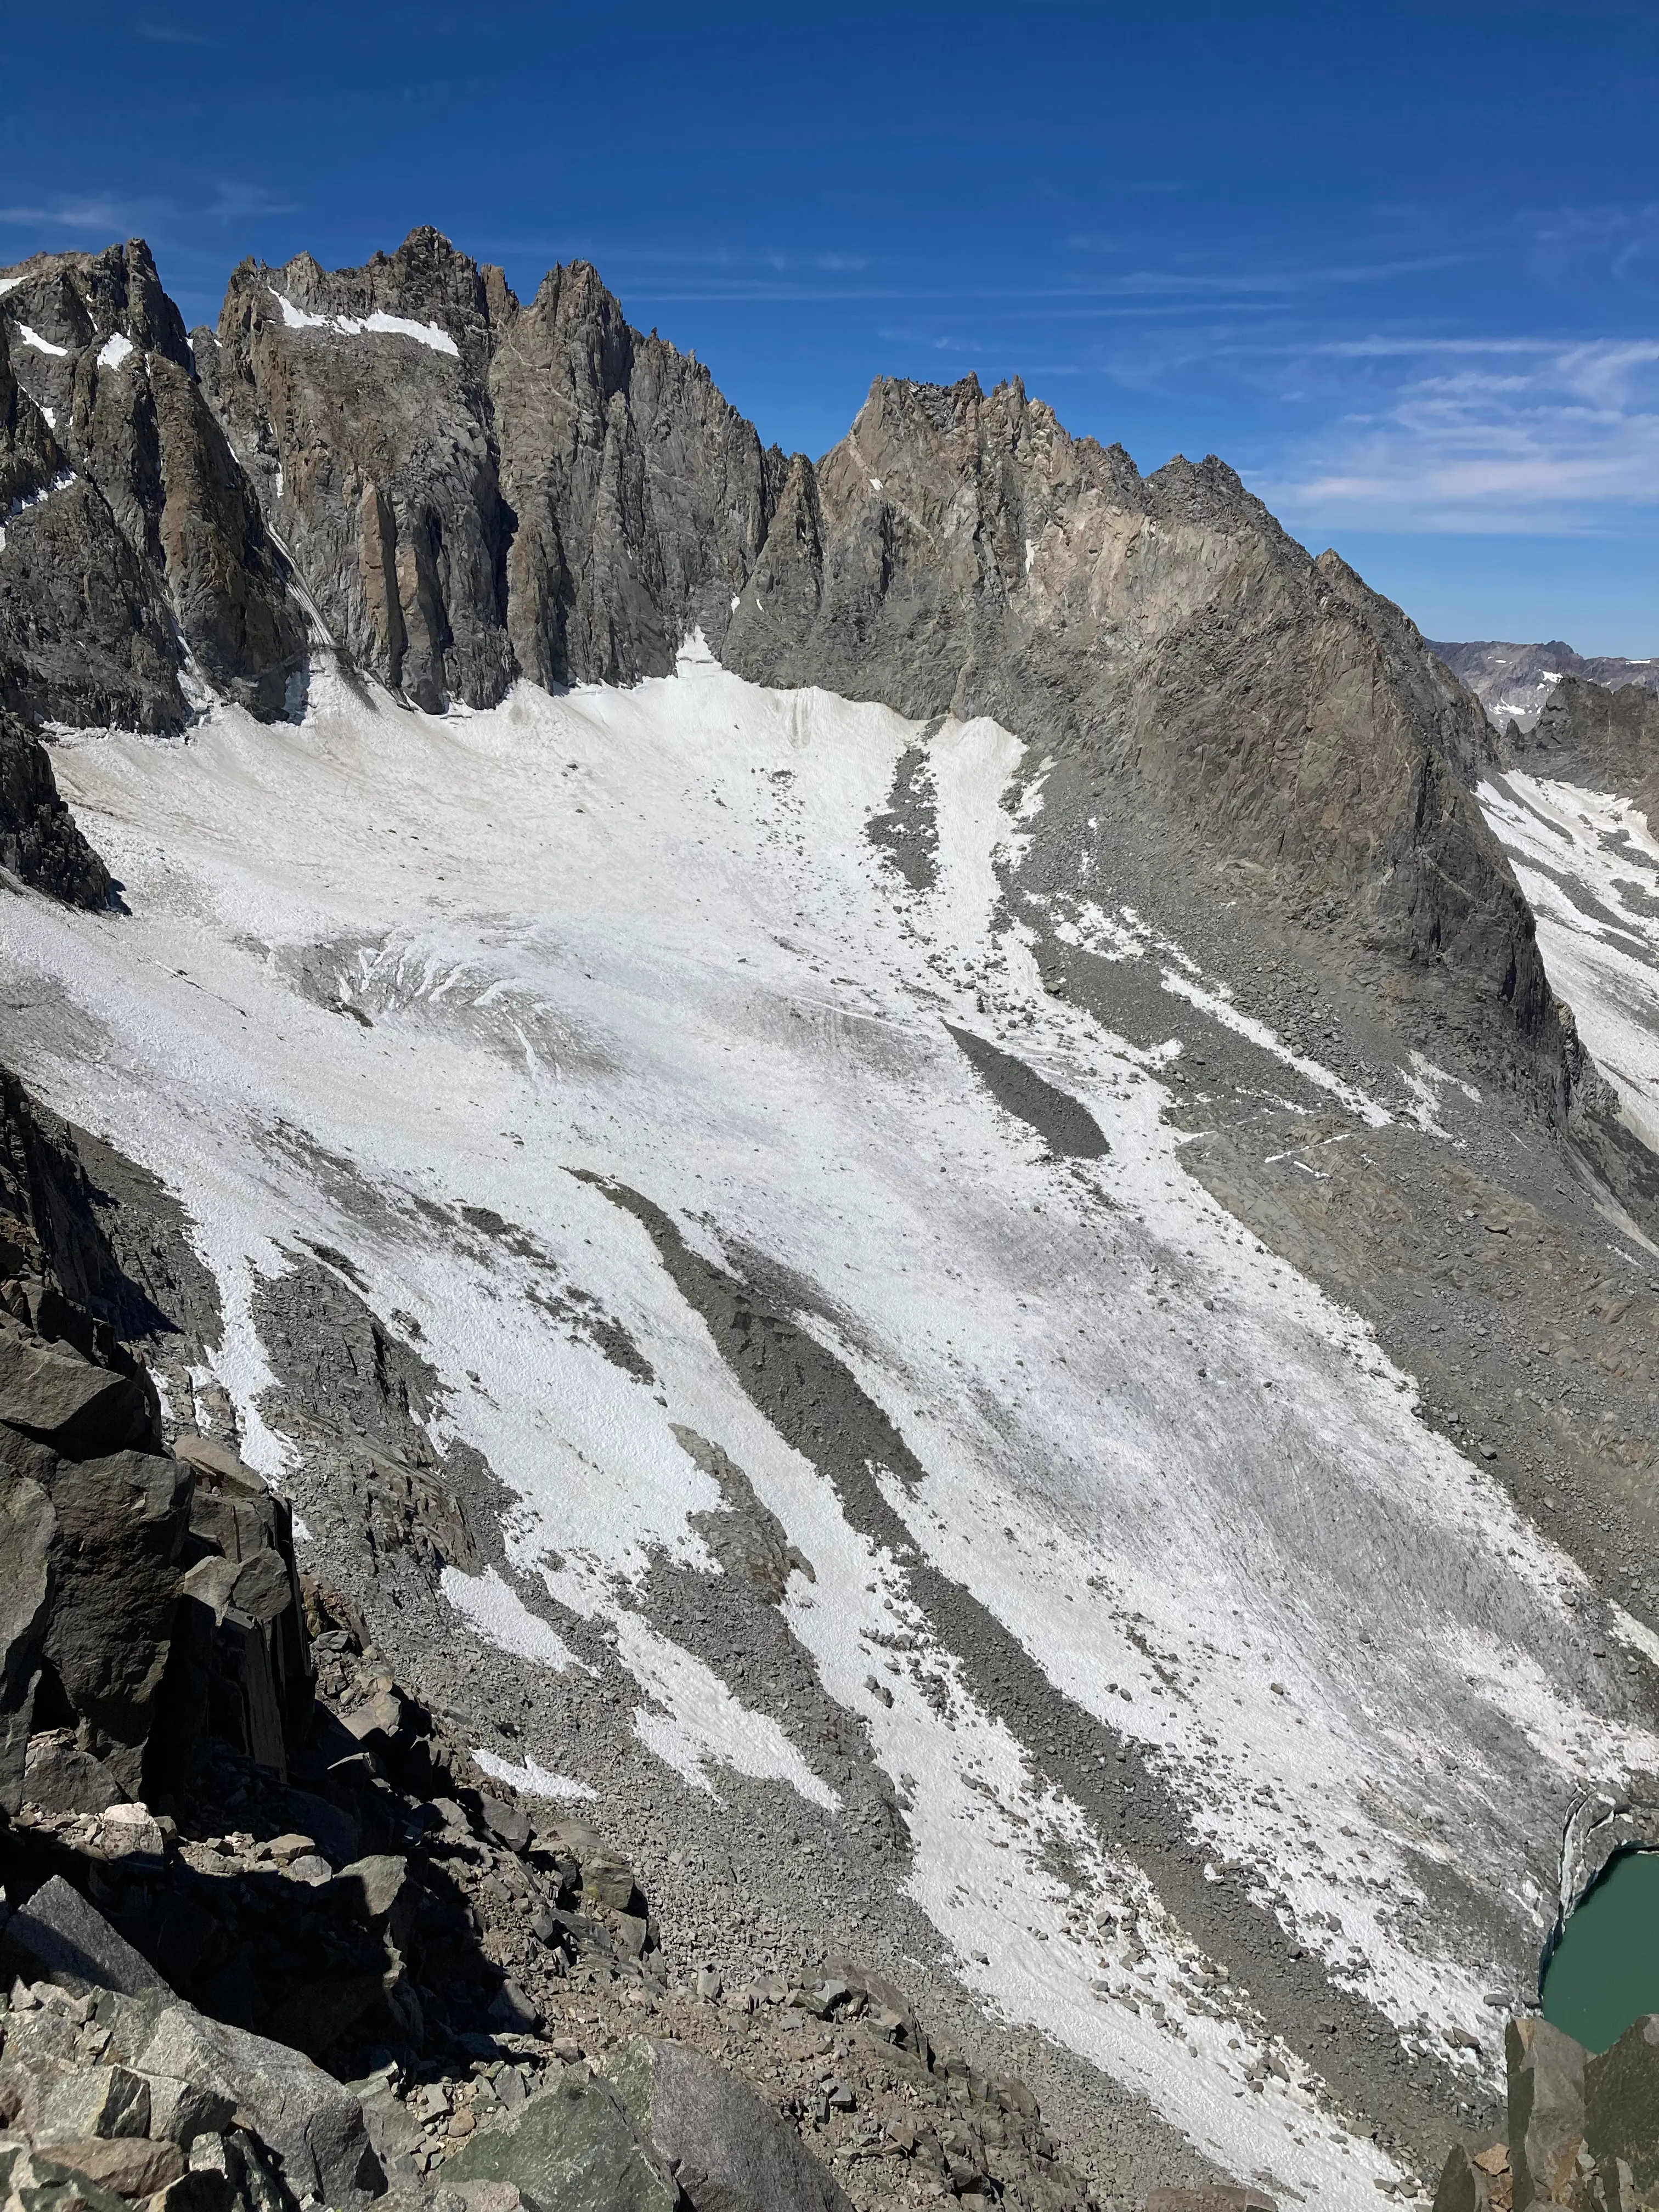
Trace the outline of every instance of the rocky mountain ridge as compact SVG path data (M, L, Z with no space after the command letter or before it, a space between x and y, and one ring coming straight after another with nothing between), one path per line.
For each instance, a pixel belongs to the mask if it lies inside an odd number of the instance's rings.
M1511 724L1502 748L1506 763L1533 775L1557 778L1595 790L1615 792L1635 801L1651 822L1659 808L1659 693L1638 682L1614 688L1579 677L1568 676L1552 689L1530 730Z
M1123 450L1071 439L1016 383L991 394L878 380L847 439L818 463L764 447L695 361L636 331L586 264L552 271L529 305L429 228L356 270L244 264L233 276L217 330L185 339L141 243L95 256L39 256L4 276L0 314L20 384L10 409L15 547L0 565L0 641L11 696L36 718L181 727L191 672L268 715L294 695L307 623L379 680L428 708L493 703L519 676L547 685L663 675L693 628L736 670L761 683L817 685L924 716L991 714L1097 783L1135 785L1179 836L1261 872L1261 890L1287 911L1316 912L1323 935L1387 963L1408 999L1451 1001L1474 1054L1504 1062L1565 1120L1581 1076L1577 1046L1551 1000L1525 904L1468 789L1492 742L1483 720L1404 618L1329 554L1311 561L1221 463L1175 461L1144 482ZM106 580L82 609L61 596L91 562Z
M1430 647L1480 702L1495 727L1504 729L1512 720L1522 732L1530 731L1547 708L1556 684L1569 678L1619 691L1632 687L1659 692L1659 661L1605 656L1583 657L1561 640L1523 645L1498 641L1446 642L1430 641Z
M0 573L0 699L34 718L175 730L187 720L191 685L237 700L266 720L279 714L302 669L306 627L255 501L205 400L179 314L161 288L148 246L136 241L98 254L38 255L7 275L0 317L0 495L6 506L7 556Z

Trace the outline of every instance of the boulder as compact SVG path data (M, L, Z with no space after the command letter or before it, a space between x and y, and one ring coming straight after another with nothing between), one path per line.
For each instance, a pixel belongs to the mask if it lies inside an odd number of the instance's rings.
M142 1795L142 1766L155 1699L166 1668L179 1579L179 1559L189 1516L191 1478L181 1463L152 1455L125 1450L112 1456L78 1462L59 1462L52 1479L51 1495L59 1528L55 1559L58 1585L46 1638L45 1658L83 1745L106 1765L130 1796Z
M96 2137L76 2141L46 2141L40 2147L45 2156L85 2176L100 2186L123 2198L148 2197L180 2179L185 2171L185 2155L176 2144L127 2136L112 2139Z
M1589 2059L1583 2069L1584 2130L1586 2147L1600 2171L1611 2174L1621 2160L1626 2163L1637 2202L1648 2204L1659 2189L1659 2016L1648 2015L1635 2021L1607 2051Z
M145 2137L151 2130L149 2087L144 2078L124 2066L82 2066L66 2072L50 2083L41 2099L35 2129L40 2141L49 2142L93 2138Z
M22 1786L23 1801L51 1814L101 1814L122 1801L125 1794L110 1768L76 1742L72 1730L58 1729L31 1738L27 1745Z
M298 2051L207 2018L189 2007L175 2003L162 2013L140 2062L141 2071L186 2079L231 2100L282 2165L283 2178L296 2197L316 2196L348 2212L380 2191L383 2183L357 2098Z
M128 2212L121 2197L53 2157L32 2150L21 2142L0 2142L0 2189L8 2203L28 2207L28 2212Z
M850 2212L848 2200L832 2177L813 2159L793 2130L744 2081L712 2060L679 2044L649 2039L629 2046L616 2067L613 2079L642 2136L672 2172L695 2212Z
M24 1800L27 1755L53 1587L52 1558L56 1534L56 1516L46 1491L27 1476L0 1471L0 1542L9 1569L0 1586L0 1811L15 1812Z
M14 1912L5 1929L9 1943L39 1961L48 1978L111 1990L134 1999L170 2000L173 1993L154 1967L60 1876L53 1876Z
M1565 2203L1585 2142L1585 2069L1588 2053L1581 2045L1541 2017L1528 2015L1510 2019L1505 2033L1508 2081L1508 2135L1513 2183L1513 2212L1524 2212L1535 2203Z
M1474 2162L1464 2144L1455 2144L1449 2153L1437 2183L1431 2212L1486 2212L1490 2201L1490 2179L1486 2172Z
M640 2140L624 2103L609 2086L594 2079L580 2068L572 2068L556 2084L529 2099L506 2123L471 2136L444 2166L444 2182L466 2194L469 2184L509 2183L543 2212L675 2212L676 2187L654 2154Z
M117 1371L80 1357L68 1345L40 1343L15 1321L0 1326L0 1423L27 1432L68 1458L78 1459L115 1453L150 1442L152 1413L149 1386L141 1370Z
M147 2131L153 2140L173 2142L187 2152L199 2136L223 2133L232 2124L236 2106L234 2099L211 2088L173 2075L152 2074L144 2077L149 2097L149 2121Z

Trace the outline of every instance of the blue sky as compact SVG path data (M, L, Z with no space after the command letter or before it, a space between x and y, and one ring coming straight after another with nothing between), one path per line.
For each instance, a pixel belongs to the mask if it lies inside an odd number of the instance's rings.
M8 116L0 143L0 259L143 234L190 321L211 320L238 258L356 263L428 220L527 294L555 260L592 259L635 321L694 349L768 439L819 453L841 435L878 372L939 380L1020 374L1073 430L1123 442L1145 470L1177 452L1221 453L1313 549L1332 543L1434 636L1564 637L1583 651L1659 654L1659 11L1651 0L1300 5L1034 4L603 7L155 4L5 9Z

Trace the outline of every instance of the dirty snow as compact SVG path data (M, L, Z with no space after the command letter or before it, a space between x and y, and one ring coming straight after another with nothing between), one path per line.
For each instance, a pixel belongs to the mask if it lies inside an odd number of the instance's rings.
M1574 1610L1583 1580L1477 1469L1413 1418L1413 1392L1357 1320L1252 1243L1182 1167L1158 1064L1042 990L1029 943L1000 904L1041 797L1008 800L1024 750L994 722L948 723L927 742L940 847L933 890L904 888L864 834L922 728L875 706L744 685L698 651L670 678L553 698L523 686L496 710L443 720L356 698L320 666L301 729L216 709L188 744L90 734L58 746L59 783L125 887L131 915L86 916L33 898L0 902L17 1057L52 1106L94 1127L185 1194L227 1318L215 1365L268 1473L288 1455L253 1297L306 1239L347 1249L380 1316L413 1315L447 1395L437 1426L476 1447L513 1493L503 1569L444 1577L445 1595L479 1633L553 1668L574 1655L523 1590L609 1638L638 1685L637 1735L692 1787L742 1773L834 1808L787 1711L765 1711L648 1624L638 1605L653 1558L716 1571L695 1522L722 1504L679 1434L717 1442L815 1571L791 1577L787 1615L831 1693L866 1721L910 1827L913 1892L985 1997L1133 2083L1222 2165L1340 2206L1371 2205L1389 2161L1332 2117L1297 2063L1252 2095L1244 2078L1266 2036L1243 1998L1221 2001L1154 1883L1032 1768L1013 1715L986 1710L900 1563L848 1522L833 1488L762 1419L665 1273L644 1228L580 1170L641 1191L709 1258L739 1245L770 1256L811 1289L814 1329L898 1426L924 1473L914 1488L878 1471L916 1545L1005 1626L1060 1692L1139 1745L1180 1805L1182 1827L1346 1982L1407 2027L1421 2014L1490 2030L1481 1996L1541 1942L1564 1811L1584 1789L1659 1759L1659 1743L1623 1723L1623 1663L1595 1661ZM1104 1160L1060 1164L986 1096L942 1023L979 1022L981 994L1006 1045L1084 1103L1111 1143ZM647 1384L551 1312L555 1279L613 1314L650 1359ZM510 1247L480 1235L461 1209L489 1209L522 1232ZM1166 971L1225 1006L1217 987L1159 948Z

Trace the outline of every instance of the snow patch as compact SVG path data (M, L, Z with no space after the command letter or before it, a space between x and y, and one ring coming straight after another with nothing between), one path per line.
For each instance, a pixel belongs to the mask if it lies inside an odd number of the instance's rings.
M405 336L437 352L459 359L459 348L453 337L439 325L416 321L376 309L362 319L343 315L328 316L307 312L272 287L268 287L278 303L285 326L295 329L313 328L349 337L367 334Z
M441 1583L443 1595L482 1635L507 1650L561 1673L577 1664L575 1654L551 1626L530 1610L495 1567L488 1567L481 1576L469 1577L453 1566L445 1566Z
M16 326L18 333L23 343L46 356L60 358L66 357L69 349L44 338L28 325L20 322Z
M1504 845L1519 883L1537 920L1539 942L1552 986L1571 1008L1584 1044L1619 1092L1624 1113L1650 1147L1659 1148L1659 841L1632 800L1567 783L1513 773L1480 786L1478 795L1491 826Z
M472 1754L475 1763L493 1778L513 1787L523 1795L552 1802L592 1801L597 1792L581 1782L549 1771L531 1757L517 1765L485 1748L475 1748Z
M117 370L137 350L130 338L121 332L114 332L105 341L97 356L97 366Z
M713 1668L654 1631L638 1614L625 1611L617 1617L618 1653L652 1702L635 1713L635 1731L640 1741L692 1785L714 1794L708 1767L724 1765L749 1778L784 1781L807 1801L833 1813L841 1804L837 1794L815 1775L775 1720L739 1703Z

